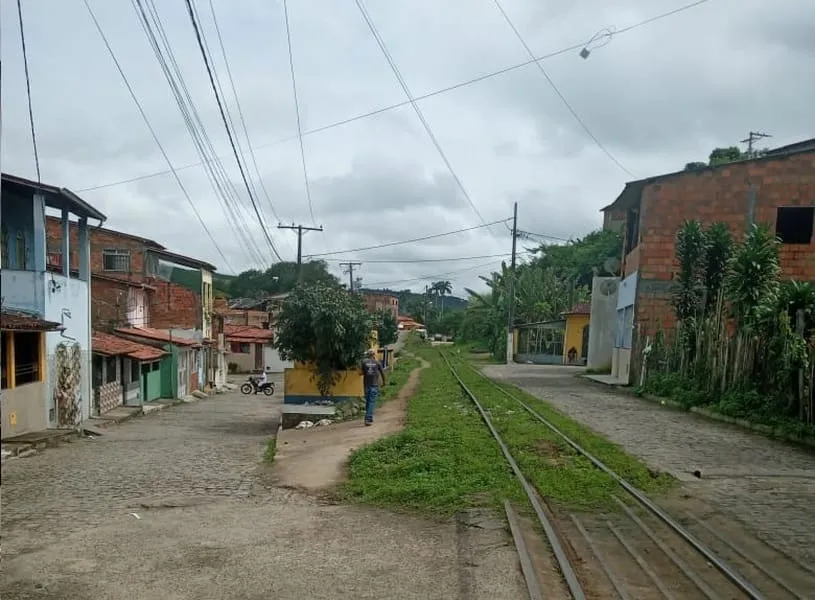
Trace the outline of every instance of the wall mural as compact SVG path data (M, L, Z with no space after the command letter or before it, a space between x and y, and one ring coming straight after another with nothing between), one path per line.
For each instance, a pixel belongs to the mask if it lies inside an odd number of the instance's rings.
M81 412L79 387L81 379L81 348L79 343L68 344L62 342L56 346L55 359L55 374L54 397L57 410L59 427L73 427L78 424Z

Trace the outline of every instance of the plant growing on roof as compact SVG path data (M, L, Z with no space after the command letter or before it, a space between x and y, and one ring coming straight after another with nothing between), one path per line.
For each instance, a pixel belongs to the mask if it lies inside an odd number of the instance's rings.
M351 294L336 286L325 283L297 286L284 303L277 322L277 336L274 343L282 359L308 363L314 370L320 394L325 397L330 396L333 387L339 379L341 372L357 367L364 356L369 344L373 324L359 295Z

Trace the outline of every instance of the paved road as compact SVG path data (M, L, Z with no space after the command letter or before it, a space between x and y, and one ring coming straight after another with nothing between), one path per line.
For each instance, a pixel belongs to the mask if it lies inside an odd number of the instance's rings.
M94 440L82 440L2 464L2 570L0 596L5 600L160 600L361 599L515 599L522 593L516 559L501 522L495 527L462 527L434 522L358 507L329 505L294 491L274 486L274 471L260 462L265 444L277 431L280 397L244 396L233 393L171 408L115 426Z
M815 454L733 427L709 421L697 415L671 410L575 377L577 371L573 368L529 365L486 366L485 373L497 379L504 379L545 400L562 412L583 423L647 462L652 467L675 474L695 496L731 513L759 535L800 560L813 564L815 555ZM701 481L690 474L696 469L702 472Z

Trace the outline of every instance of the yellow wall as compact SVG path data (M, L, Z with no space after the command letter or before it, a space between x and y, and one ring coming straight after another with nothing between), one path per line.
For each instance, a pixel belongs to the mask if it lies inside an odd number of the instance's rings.
M590 315L577 314L579 315L566 315L566 326L564 338L563 357L564 363L568 363L568 352L572 347L576 348L578 361L582 355L583 345L583 329L585 325L589 324L590 320Z
M297 363L294 368L286 369L284 373L284 402L286 396L315 396L319 398L320 394L317 384L317 379L312 369L302 363ZM360 370L350 370L341 373L340 378L333 388L333 395L337 397L364 397L363 378Z

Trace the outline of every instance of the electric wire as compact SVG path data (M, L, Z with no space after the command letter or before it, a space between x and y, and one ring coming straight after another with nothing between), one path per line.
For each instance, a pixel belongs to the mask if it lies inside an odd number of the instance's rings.
M461 261L480 260L491 258L497 258L506 257L506 253L494 254L456 257L428 259L404 259L400 260L380 259L366 259L362 261L366 264L413 264L436 263L457 262ZM348 259L322 259L328 262L344 262ZM515 254L519 256L527 254L531 254L535 251L522 251Z
M599 139L592 131L584 120L576 111L541 64L540 62L534 62L536 68L577 122L596 145L613 163L629 176L636 177L633 172L626 168L617 158ZM518 29L505 10L500 0L493 0L493 2L531 59L535 59L535 54L527 43Z
M382 281L370 283L365 283L363 287L370 288L377 286L388 286L419 281L432 280L459 275L487 268L495 264L495 260L482 264L443 273L437 273L413 278L388 281ZM510 253L503 256L506 259L510 258Z
M354 0L371 33L379 46L400 86L407 97L413 109L423 126L426 132L446 166L456 185L482 223L486 223L484 218L472 199L452 165L420 108L383 40L365 7L362 0Z
M283 0L283 7L290 72L290 76L296 117L297 135L300 151L305 190L311 220L313 225L317 226L313 208L313 202L310 189L308 169L305 153L300 108L296 80L291 37L291 32L287 0Z
M185 187L157 135L135 92L121 66L88 0L82 0L108 52L116 67L119 74L148 129L184 196L202 227L229 271L234 272L220 247L207 226Z
M448 93L519 70L531 65L572 52L582 50L595 36L593 38L569 45L526 61L521 62L414 97L413 101L418 102ZM369 111L341 120L303 131L301 136L305 137L340 127L410 105L412 101L406 100ZM706 3L710 0L698 0L667 12L639 21L615 31L603 35L607 37L615 37ZM131 183L146 179L170 174L171 170L165 170L79 189L78 192L92 191ZM253 149L258 150L297 140L299 135L283 137L275 141L257 145ZM200 162L179 166L176 170L190 169L199 166Z
M233 75L218 21L213 0L209 0L209 5L216 33L230 84L235 100L236 106L247 144L247 148L263 195L275 219L280 223L281 220L275 206L267 189L257 161L240 101ZM291 243L285 238L287 246L292 250Z
M448 236L493 226L505 222L511 219L503 219L482 224L459 229L442 233L429 235L405 240L390 242L363 247L314 254L310 254L307 258L312 259L327 256L360 252L377 249L409 244Z
M189 16L207 72L210 82L227 135L246 190L253 208L266 240L276 257L282 262L282 258L276 248L262 217L245 173L227 117L216 84L212 68L209 61L193 6L191 0L185 0Z
M18 14L22 56L23 60L29 120L33 151L37 180L38 184L41 183L41 173L33 109L29 67L28 62L23 13L22 11L21 0L17 0L17 10Z
M252 261L260 265L266 262L259 248L250 234L248 225L240 209L237 191L216 152L188 88L156 7L152 0L144 0L147 6L147 11L142 0L132 0L131 4L160 66L198 153L201 158L204 169L213 191L219 199L231 228L237 233L236 238ZM163 51L159 39L163 44Z

